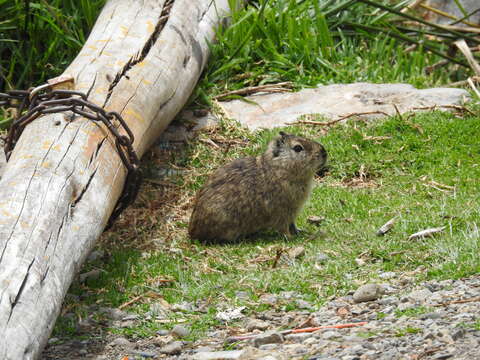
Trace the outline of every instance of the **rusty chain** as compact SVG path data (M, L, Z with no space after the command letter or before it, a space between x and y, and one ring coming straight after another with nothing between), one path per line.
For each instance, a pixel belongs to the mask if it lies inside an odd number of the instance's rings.
M122 211L134 201L138 193L141 181L140 164L139 159L133 147L134 135L119 113L112 111L108 112L99 106L87 101L87 95L79 91L67 90L52 90L50 86L44 85L33 89L25 90L12 90L5 93L0 93L0 106L16 108L18 113L4 139L5 145L5 154L8 161L17 141L27 125L42 115L70 111L90 120L103 123L115 139L116 148L121 159L128 172L122 193L107 224L107 230L118 217ZM120 126L127 135L122 135L119 130ZM115 127L114 122L119 125Z

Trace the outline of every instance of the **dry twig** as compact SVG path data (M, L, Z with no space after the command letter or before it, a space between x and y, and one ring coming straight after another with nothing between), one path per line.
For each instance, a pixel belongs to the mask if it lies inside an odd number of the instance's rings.
M456 105L432 105L434 106L418 107L411 108L414 110L436 110L440 108L454 109L459 111L468 113L471 115L475 116L477 115L465 107L464 106Z
M217 149L221 149L221 147L210 139L206 138L208 139L199 139L200 142L204 143L213 147Z
M272 268L276 268L281 257L281 255L286 251L282 248L278 248L280 249L277 249L276 255L274 259L274 261L272 265Z
M455 16L451 14L438 9L422 3L420 3L419 6L427 10L447 18L464 23L465 24L473 27L477 27L477 25L473 23L463 19L459 19Z
M467 81L469 85L475 93L480 100L480 93L477 89L475 85L471 79L470 76L467 80Z
M408 240L412 240L422 238L429 237L433 236L433 235L443 231L446 227L444 226L436 228L431 228L420 231L413 234L408 237Z
M415 359L419 360L420 359L427 356L434 354L434 353L439 351L442 350L442 347L440 346L436 347L434 347L426 350L419 354Z
M257 86L248 87L241 89L231 91L220 94L213 97L214 100L218 100L224 98L228 96L237 95L250 95L254 93L263 92L286 92L291 91L293 84L292 82L283 82L281 83L273 84L269 84Z
M146 296L146 294L142 294L142 295L137 296L123 304L118 307L119 310L121 310L133 304L139 300Z
M451 25L443 25L444 28L448 30L451 30L459 32L471 33L475 33L480 34L480 28L476 27L470 27L472 26L467 27L463 27Z
M469 80L467 79L468 80L465 80L454 82L447 85L451 87L463 86L469 84ZM468 78L470 79L470 80L476 82L480 82L480 76L473 76Z
M412 10L419 6L424 0L416 0L414 1L401 10L402 13L404 13L410 10Z
M295 122L291 123L294 124L307 124L321 126L331 126L343 120L347 119L351 117L358 116L376 114L381 114L386 116L390 116L389 114L382 111L373 111L369 112L365 112L355 113L348 114L337 119L331 121L325 122L320 122L308 120L299 120ZM360 118L359 120L360 120L364 121L365 119Z
M376 234L378 235L376 236L383 236L393 228L396 218L397 217L394 217L391 219L379 228Z
M462 39L455 41L454 44L463 54L466 58L470 66L477 76L480 76L480 66L475 59L468 45L464 39Z
M476 297L474 298L466 299L462 299L450 301L433 305L435 307L447 306L453 304L460 304L474 302L480 302L480 297Z

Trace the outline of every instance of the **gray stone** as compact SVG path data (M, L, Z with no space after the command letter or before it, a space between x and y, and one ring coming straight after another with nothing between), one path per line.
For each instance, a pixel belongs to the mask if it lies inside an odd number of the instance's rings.
M128 314L122 318L122 321L140 320L140 316L136 314Z
M182 122L194 124L192 131L196 132L201 131L212 130L218 127L220 120L214 115L210 112L203 113L203 112L188 110L184 110L179 113L177 117Z
M297 92L287 93L257 94L246 97L251 103L239 100L220 103L227 116L238 121L244 126L252 130L260 128L270 128L282 126L297 121L299 117L314 114L318 114L330 120L334 120L351 113L382 112L391 116L396 114L395 105L401 113L412 111L419 107L430 107L437 105L441 111L441 106L449 105L462 104L464 100L469 98L468 92L462 89L452 88L417 89L408 84L383 84L356 83L348 84L320 85L316 88L304 89ZM368 119L386 117L379 113L359 116Z
M259 301L259 302L263 304L274 305L278 302L278 296L273 294L264 294L260 296Z
M358 288L355 292L353 296L353 300L357 303L375 300L379 298L384 292L383 288L381 285L375 284L367 284Z
M351 352L357 354L361 354L366 351L365 350L364 346L360 344L355 344L357 345L353 345L350 349Z
M195 310L195 305L194 307L193 303L187 302L181 302L183 303L173 304L171 307L171 311L191 312Z
M117 321L113 322L113 326L119 328L131 328L135 326L135 321L131 320L127 320L129 321Z
M266 344L279 343L283 343L284 339L282 334L277 332L268 332L260 335L254 338L253 341L253 345L258 348L260 346Z
M282 344L278 344L275 343L271 344L266 344L259 346L259 350L268 351L270 351L278 349L281 345Z
M285 335L285 340L288 341L300 343L307 339L312 337L313 336L312 333L292 333L294 334L289 334Z
M464 337L466 333L465 329L463 328L458 328L458 329L454 331L452 335L451 335L453 340L456 341Z
M250 297L249 293L245 291L236 291L235 294L236 298L243 300L248 300Z
M300 294L294 291L282 291L280 294L281 297L286 300L290 300L298 298L302 297L301 296Z
M169 125L165 130L156 142L157 144L169 142L184 142L188 141L191 137L192 136L184 125Z
M53 337L48 340L48 344L54 344L59 342L60 340L60 339L56 337ZM1 152L1 147L0 150Z
M128 313L116 308L102 308L99 310L107 315L110 319L115 320L121 320L130 314L128 314Z
M309 350L307 346L300 344L288 344L283 346L283 351L285 351L290 354L294 356L298 356L303 355L309 352Z
M379 278L386 280L391 279L396 277L398 275L394 272L383 272L379 274Z
M306 301L301 299L297 299L295 302L298 308L301 309L312 309L312 304Z
M336 330L326 330L328 331L324 331L321 335L322 338L326 340L329 340L341 338L341 334Z
M132 348L133 346L133 344L127 339L123 337L118 337L109 343L109 346L116 346L124 348Z
M405 302L398 305L397 310L402 311L408 310L410 309L414 309L418 307L413 303L407 302Z
M319 263L320 264L326 263L330 258L327 254L320 252L315 256L315 261Z
M183 345L182 341L174 341L160 348L159 352L163 354L171 355L178 354L182 351L183 347Z
M436 312L431 312L423 314L420 318L424 320L429 319L435 320L436 319L440 319L444 314L444 312L438 311Z
M424 289L416 290L412 292L408 295L409 300L412 301L420 303L424 303L427 302L432 293L429 289L425 288Z
M431 358L434 360L441 360L448 359L454 356L454 353L452 352L446 351L448 352L441 352L436 354Z
M213 352L216 350L213 347L209 346L200 346L200 347L192 349L192 350L194 353L205 352Z
M93 250L89 255L87 259L87 262L92 262L96 261L100 259L104 256L104 251L100 250Z
M93 280L98 279L101 273L101 270L97 269L95 269L79 275L79 281L82 283L86 282L88 280Z
M271 324L267 322L262 320L256 319L250 319L247 324L246 327L247 331L251 332L251 331L255 330L259 330L263 331L269 328L270 325Z
M139 356L143 358L154 358L158 356L158 354L154 352L140 351L131 351L130 353L135 356Z
M231 351L227 351L207 352L200 352L195 354L190 358L193 360L239 360L245 354L245 350L235 350Z
M190 332L190 329L187 327L183 325L179 324L176 324L171 331L171 334L177 337L182 338L189 336Z

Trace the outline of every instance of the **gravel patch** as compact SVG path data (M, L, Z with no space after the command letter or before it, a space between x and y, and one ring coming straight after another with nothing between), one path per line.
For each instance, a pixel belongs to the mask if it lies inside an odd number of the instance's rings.
M372 288L366 299L359 302L357 297L349 295L331 300L318 309L300 310L285 312L280 307L250 315L238 330L236 335L248 335L249 339L233 341L231 334L223 328L213 329L203 338L194 342L178 341L178 335L186 335L181 331L176 335L163 331L149 339L134 340L116 335L109 335L101 340L96 339L64 342L57 338L51 338L42 359L118 359L123 356L129 359L143 358L193 360L204 359L255 359L274 360L293 359L326 360L397 360L451 359L462 360L479 359L478 350L480 346L480 276L457 280L431 281L415 285L396 276L388 276L390 284L366 284ZM263 301L275 304L280 297L293 303L300 299L300 295L288 292L277 295L263 295ZM326 328L311 332L288 333L283 329L293 329L299 326L308 327L335 326L341 324L354 324L346 328ZM116 313L109 309L109 315L115 320L125 313ZM187 330L187 325L181 325L177 330Z

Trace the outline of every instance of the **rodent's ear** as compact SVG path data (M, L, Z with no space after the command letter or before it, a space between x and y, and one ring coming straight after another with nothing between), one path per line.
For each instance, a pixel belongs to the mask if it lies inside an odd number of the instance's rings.
M279 134L280 136L281 134L282 138L284 138L289 134L284 133L286 132L280 131Z
M281 132L278 134L282 135L277 137L272 141L271 146L272 144L272 153L273 157L276 157L280 155L281 149L284 145L285 141L285 133Z
M278 157L279 153L280 153L280 149L282 146L283 142L281 138L277 138L275 142L275 146L273 148L273 153L272 151L273 157Z

